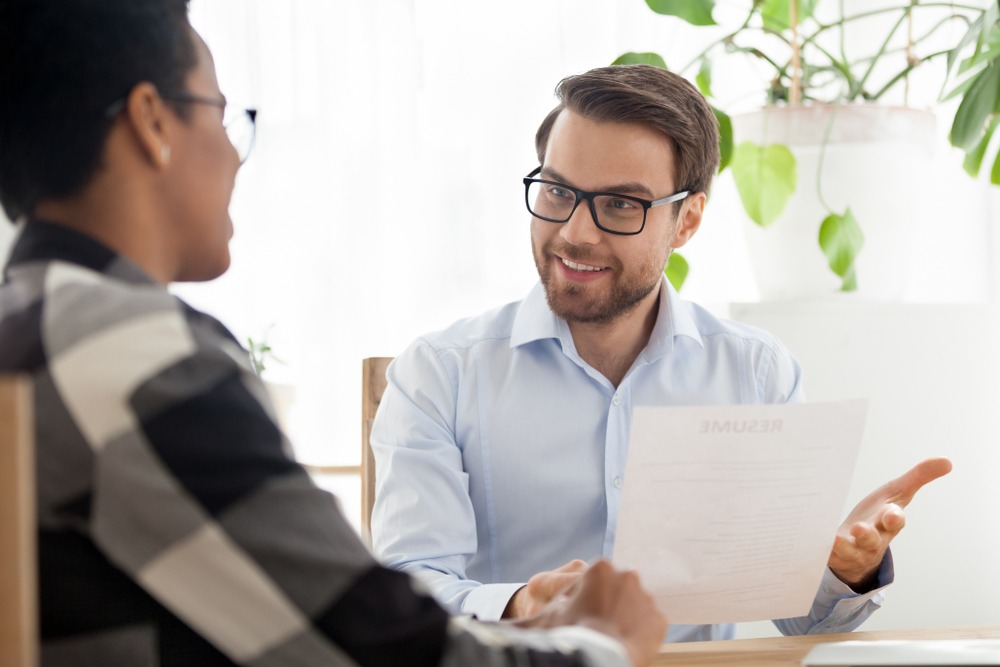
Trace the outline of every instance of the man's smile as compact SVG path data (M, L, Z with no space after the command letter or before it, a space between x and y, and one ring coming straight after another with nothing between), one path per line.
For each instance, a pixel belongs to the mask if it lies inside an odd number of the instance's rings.
M563 258L558 258L562 261L563 265L575 271L584 272L599 272L607 269L607 267L585 264L573 261Z

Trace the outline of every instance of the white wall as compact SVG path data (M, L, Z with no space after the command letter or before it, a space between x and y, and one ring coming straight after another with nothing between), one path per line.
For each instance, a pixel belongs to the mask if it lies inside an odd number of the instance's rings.
M1000 306L989 304L887 304L848 299L826 299L794 302L733 305L733 317L778 333L803 365L807 398L814 401L868 398L868 422L844 515L865 495L927 457L946 456L953 460L953 472L921 489L907 510L907 525L892 545L897 581L887 590L885 606L863 626L872 629L994 623L1000 620L1000 570L996 566L1000 543L996 517L1000 502L1000 347ZM774 635L771 624L751 624L740 629L741 636Z

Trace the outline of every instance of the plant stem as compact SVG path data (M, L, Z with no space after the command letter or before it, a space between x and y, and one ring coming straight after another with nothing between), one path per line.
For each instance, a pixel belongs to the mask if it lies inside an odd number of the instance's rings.
M854 99L859 92L863 90L865 84L872 73L878 60L884 53L896 32L902 25L906 18L910 13L911 5L903 13L891 29L870 63L868 68L849 95L849 99Z
M843 29L846 24L859 20L889 13L893 13L902 11L909 12L915 7L925 8L934 7L945 7L953 9L962 9L981 14L985 12L984 8L952 3L934 2L936 3L922 3L918 5L910 5L887 7L862 12L848 16L844 16L843 4L841 4L841 19L828 23L821 23L817 21L817 28L803 42L803 47L815 41L822 33L834 28L841 28L841 40L844 36Z
M841 23L841 29L839 32L839 40L841 57L844 62L848 62L848 58L846 50L846 32L843 28L844 23ZM846 10L844 0L840 0L839 7L840 20L843 22L845 18Z
M918 66L928 61L943 55L946 55L951 51L947 50L943 50L925 56L915 63L910 63L900 72L894 76L877 92L870 96L870 100L877 100L902 78L908 75L914 69Z
M792 77L789 102L792 106L796 106L800 104L801 100L801 74L800 47L798 41L798 0L790 0L790 7L792 58Z
M905 51L907 66L910 67L913 63L913 49L914 43L913 30L914 26L913 21L913 14L911 9L907 16L907 42ZM904 105L908 106L910 83L908 72L905 76L904 89ZM915 3L918 0L911 0L911 5Z
M677 73L682 74L693 66L698 63L714 48L731 40L744 30L748 28L751 19L755 11L752 7L743 22L737 29L725 36L711 43L682 68Z
M821 205L830 213L834 213L833 209L828 204L823 196L822 187L822 173L826 150L829 143L829 139L832 129L833 124L839 111L839 106L830 107L830 117L828 121L820 147L820 153L818 159L816 173L816 183L817 197Z
M908 4L878 8L846 16L844 0L839 2L840 18L829 23L816 22L817 27L800 41L796 0L789 0L794 22L791 39L773 29L749 25L758 7L752 7L739 27L704 48L678 72L682 74L699 64L710 52L722 46L733 51L750 55L769 64L775 71L776 80L788 80L790 102L794 104L806 97L812 73L824 68L811 68L806 80L802 80L801 53L808 47L814 49L829 61L830 67L838 72L847 86L846 101L856 100L860 95L870 99L878 99L916 66L908 56L906 68L873 95L865 95L864 88L880 58L896 50L889 50L889 43L905 20L909 19L912 31L913 9L918 8L946 7L955 10L964 10L984 14L985 8L949 2L931 2L918 4L918 0L911 0ZM861 79L856 79L846 55L845 25L859 20L889 13L902 13L875 55L856 62L870 61ZM771 35L788 45L792 52L791 62L781 65L759 48L739 46L734 40L746 30L758 31ZM821 34L833 28L840 28L840 58L821 46L816 41ZM955 14L941 20L925 35L914 42L910 34L907 48L924 40L946 23L956 18L968 19L965 15ZM925 61L940 54L936 54L921 59Z
M786 74L786 68L776 62L765 53L754 47L742 47L733 45L734 52L739 53L746 53L766 62L771 65L779 76Z

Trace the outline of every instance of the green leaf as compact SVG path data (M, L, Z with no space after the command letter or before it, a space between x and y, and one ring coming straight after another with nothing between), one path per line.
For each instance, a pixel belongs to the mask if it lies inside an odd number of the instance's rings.
M664 271L667 278L676 291L680 291L684 283L689 272L689 265L683 256L674 251L669 257L668 263Z
M797 166L795 158L787 146L780 144L771 144L764 148L746 140L740 143L735 149L730 166L744 208L754 222L765 227L774 222L783 210L796 187L797 181Z
M646 64L664 69L668 68L662 56L652 52L626 52L617 58L611 65L617 65Z
M702 94L706 97L712 97L711 86L712 78L711 61L707 58L702 58L700 68L695 80L695 82Z
M972 70L985 63L995 61L1000 53L1000 28L994 26L989 33L981 33L977 39L975 46L968 57L963 59L960 63L956 71L956 75L962 75Z
M733 145L733 131L732 122L729 116L724 112L712 106L712 110L717 120L719 128L719 141L720 157L719 172L725 169L731 162L734 150Z
M950 92L945 96L939 100L943 102L959 95L964 95L968 90L976 81L976 77L969 77L958 85Z
M646 0L647 5L655 12L659 14L676 16L695 26L717 25L712 16L715 0Z
M968 151L963 162L963 168L968 174L974 178L978 176L987 147L997 127L1000 122L1000 118L993 117L990 122L985 132L977 144L972 150Z
M973 84L965 95L956 112L949 138L952 145L966 150L970 149L981 133L985 122L997 103L998 89L1000 85L1000 65L991 62L975 79Z
M991 183L994 185L1000 185L1000 152L998 152L991 171Z
M764 0L760 7L761 16L765 29L780 32L791 29L791 5L790 0ZM806 19L811 18L818 0L798 0L798 19L800 26Z
M849 207L842 215L832 213L824 219L820 227L819 236L819 244L827 258L830 269L842 279L841 291L853 291L857 289L857 283L855 267L855 260L857 255L864 243L864 236Z
M1000 30L990 34L990 38L986 44L987 48L973 56L970 60L970 67L976 66L985 62L990 62L995 61L1000 53Z
M955 60L964 48L979 38L983 30L985 14L972 22L965 34L955 47L948 54L948 59L945 71L945 76L948 76L955 64Z

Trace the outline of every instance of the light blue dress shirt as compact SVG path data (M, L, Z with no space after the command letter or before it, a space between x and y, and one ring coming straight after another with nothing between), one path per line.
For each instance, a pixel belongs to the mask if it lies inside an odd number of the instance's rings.
M552 313L539 284L528 297L418 339L389 366L387 386L370 437L376 461L377 486L372 525L374 551L387 565L418 575L441 602L457 613L472 613L485 620L498 620L513 593L536 572L554 569L575 558L589 561L612 553L624 477L632 408L638 405L690 405L774 403L803 400L800 367L780 341L768 333L742 324L718 319L699 306L680 299L664 279L656 324L648 343L617 388L578 355L567 323ZM882 603L880 590L857 596L827 569L809 616L774 622L785 635L854 630ZM735 626L671 625L668 642L732 638ZM880 586L892 581L891 559L887 557L880 572Z

